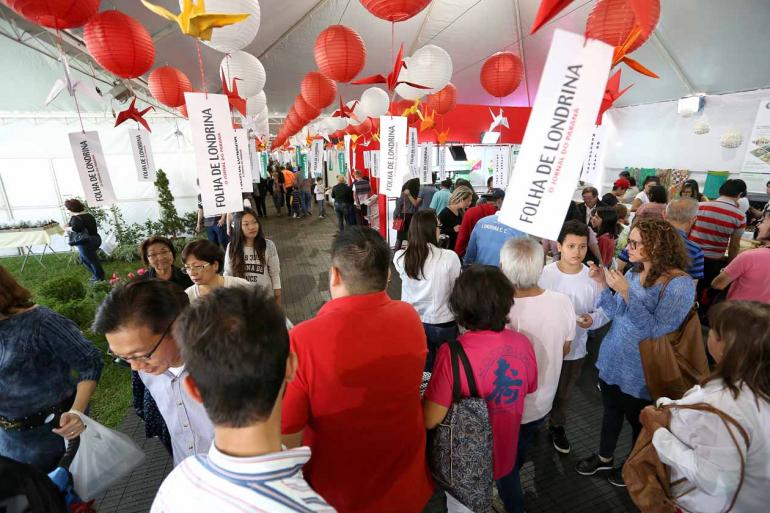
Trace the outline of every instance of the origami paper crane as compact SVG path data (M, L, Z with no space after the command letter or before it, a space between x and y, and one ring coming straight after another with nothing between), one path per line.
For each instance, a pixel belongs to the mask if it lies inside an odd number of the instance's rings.
M621 91L619 90L621 77L621 70L619 70L609 78L606 87L597 118L596 125L601 125L603 113L610 108L617 99L624 94L627 90L631 88L633 84L628 86Z
M641 74L654 78L659 78L659 76L635 60L626 55L628 51L637 40L643 37L641 27L637 24L628 36L623 45L615 48L614 52L612 65L613 67L622 62Z
M222 92L227 96L230 107L235 109L240 112L242 116L246 116L246 99L240 97L237 89L237 85L236 81L241 79L236 77L232 78L232 89L228 88L228 84L223 71L221 72L222 88Z
M354 114L354 110L358 103L358 100L354 101L349 108L345 103L344 103L340 95L340 108L333 113L332 117L339 117L353 119L357 120L357 118Z
M414 102L411 106L407 108L402 112L401 116L405 117L409 117L411 115L417 114L419 117L420 113L419 107L421 103L421 99L418 99L414 101Z
M435 117L436 113L434 109L430 114L427 114L427 107L424 115L419 109L417 113L420 120L420 132L421 132L435 128Z
M182 33L205 41L210 41L214 28L220 28L240 22L249 17L248 13L231 14L206 12L204 0L183 0L180 14L176 15L164 8L153 4L145 0L141 0L145 7L156 14L170 21L176 22L179 26Z
M118 114L116 120L115 127L130 119L132 119L146 128L148 132L152 132L147 122L143 117L150 109L154 110L154 107L150 106L140 112L135 106L136 98L135 96L131 102L130 106L125 110Z
M419 85L411 82L398 80L401 70L407 67L403 59L403 42L395 59L392 71L386 76L379 74L367 77L352 82L350 83L355 85L370 84L386 84L388 90L393 91L396 86L403 83L415 88L422 89L430 89L430 87Z
M440 131L436 130L437 140L438 144L442 145L446 143L450 130L451 129L447 129L444 131Z
M308 147L310 147L315 139L318 138L319 134L318 133L314 134L311 134L309 130L306 137L305 141Z
M488 130L490 132L494 131L498 126L503 126L510 129L509 125L508 120L503 114L502 107L496 116L490 108L489 111L492 117L492 122Z
M530 34L533 34L552 19L574 1L572 0L542 0L532 26ZM642 37L647 37L654 28L653 2L649 0L626 0L626 4L631 8L639 25L644 27Z
M94 87L80 81L72 80L68 63L66 57L62 54L61 59L63 66L63 78L57 79L54 84L45 101L46 106L55 100L62 91L66 90L70 96L75 97L76 93L81 93L87 97L97 102L103 102L103 98L99 91Z
M530 34L533 34L549 21L570 4L574 0L542 0L532 26Z

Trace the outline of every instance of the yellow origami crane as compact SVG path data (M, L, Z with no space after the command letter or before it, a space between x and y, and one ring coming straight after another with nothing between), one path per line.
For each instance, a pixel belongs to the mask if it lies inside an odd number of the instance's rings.
M442 131L440 132L436 130L438 144L442 145L446 143L450 130L450 129L445 130L447 131Z
M435 117L436 113L435 110L428 114L424 114L418 110L417 113L421 121L420 126L420 132L423 132L427 130L433 129L435 126Z
M312 146L312 144L313 140L317 138L319 134L311 134L308 130L307 135L305 141L308 147Z
M156 14L168 20L176 22L179 26L182 33L206 41L210 40L214 28L219 28L231 25L237 23L246 19L250 15L247 13L236 14L210 13L206 13L204 0L183 0L181 11L178 15L174 14L162 7L150 3L145 0L141 0L144 6Z
M407 117L414 114L419 114L420 99L416 99L413 104L402 112L402 117Z

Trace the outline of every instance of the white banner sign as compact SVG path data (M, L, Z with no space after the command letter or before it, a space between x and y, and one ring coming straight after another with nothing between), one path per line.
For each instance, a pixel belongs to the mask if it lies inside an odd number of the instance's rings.
M154 182L156 175L156 169L152 152L149 132L142 129L128 129L129 136L136 169L139 182Z
M501 222L532 235L556 241L580 174L596 118L606 85L614 48L602 42L556 29L545 65L536 98L499 218Z
M350 176L352 172L351 163L351 136L346 134L344 137L344 149L345 167L344 171Z
M243 205L238 167L238 158L235 146L235 136L232 124L227 96L218 94L185 93L196 163L204 215L208 217L225 213L242 211Z
M113 189L102 150L98 133L94 131L83 132L79 131L68 134L72 151L87 204L92 207L109 206L113 204L115 200Z
M407 120L404 116L391 117L382 115L380 126L379 175L381 179L381 193L392 198L400 196L402 186L404 182L404 176L408 173L406 140Z
M447 178L446 163L446 155L447 149L443 146L438 146L438 166L439 168L438 173L438 177L439 181L443 181Z
M368 151L368 150L363 152L364 166L364 168L369 169L370 169L371 163L371 151Z
M410 127L408 130L408 165L411 175L415 177L418 176L418 139L416 127Z
M248 145L249 149L249 156L251 165L252 181L254 183L260 183L261 179L262 171L262 160L260 152L257 151L255 142L250 140Z
M433 182L432 178L433 156L434 150L433 143L425 143L421 145L420 174L420 184L432 184Z
M509 164L510 149L506 146L498 146L487 150L492 158L493 174L493 187L503 189L507 186L510 173L510 162Z
M235 129L235 138L234 138L240 183L241 187L241 192L252 193L253 191L251 157L249 151L249 140L247 131L244 129Z
M604 125L596 125L592 134L583 166L580 180L596 187L597 189L601 188L603 177L603 156L604 134Z
M770 174L770 99L765 99L760 101L751 136L744 159L743 165L741 169L741 173L755 174ZM763 187L754 190L758 192L765 192Z
M324 151L323 146L324 142L320 139L317 139L312 142L309 154L310 164L310 174L313 178L321 176L322 174Z
M380 154L379 150L371 151L371 157L370 155L371 163L370 172L371 176L376 177L380 177L379 170Z

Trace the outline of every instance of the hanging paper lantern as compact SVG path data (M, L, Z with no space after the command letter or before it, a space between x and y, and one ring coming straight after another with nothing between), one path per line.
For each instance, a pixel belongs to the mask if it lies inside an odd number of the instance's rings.
M637 19L632 8L627 0L599 0L594 6L589 14L585 35L588 37L600 40L614 47L622 46L637 23ZM649 4L651 27L644 27L650 35L659 21L660 12L660 0L647 0ZM640 37L630 46L626 54L633 52L646 42L649 36Z
M491 95L497 97L503 97L509 95L520 85L524 72L522 63L519 57L510 52L498 52L485 61L481 69L480 78L483 88Z
M260 123L267 122L269 119L269 111L267 106L266 106L256 115L255 120L256 123Z
M151 94L160 102L170 107L179 107L185 103L184 93L193 91L189 78L184 73L177 69L170 66L162 66L152 71L148 78L148 84Z
M362 5L371 13L377 17L392 22L400 22L411 18L427 7L431 0L360 0Z
M693 131L695 135L701 135L706 134L710 132L710 125L707 119L702 119L694 123Z
M256 95L263 90L266 80L266 75L264 67L258 59L249 53L241 51L237 51L223 59L220 65L220 77L222 73L227 80L228 86L232 87L233 78L237 78L237 86L240 97L248 97Z
M100 0L5 0L6 4L19 15L39 25L55 29L66 29L79 27L85 24L98 12Z
M445 87L436 93L429 95L426 100L429 108L433 109L436 113L444 115L454 109L456 105L456 98L457 92L455 87L452 83L448 83Z
M263 90L259 92L259 93L253 96L247 97L247 103L246 110L248 116L256 116L266 107L267 103L266 96ZM239 87L239 94L240 92L240 85Z
M335 131L344 129L348 124L348 118L340 117L331 117L327 119L327 124L330 128L330 129Z
M253 41L257 34L260 24L260 7L257 0L205 0L206 11L211 13L234 14L246 13L250 15L243 21L213 30L211 40L202 42L206 45L222 53L229 54L246 47Z
M84 28L84 40L89 53L105 69L123 78L134 78L144 74L151 68L154 61L155 50L152 38L148 31L135 19L116 10L103 11L91 18Z
M293 106L287 115L286 120L287 124L289 124L292 129L297 129L293 131L296 133L300 129L305 126L306 122L299 116L294 107Z
M352 29L343 25L332 25L321 32L316 40L314 50L315 61L321 73L328 78L340 82L349 82L359 74L365 65L366 55L366 47L360 35Z
M364 115L368 117L377 118L383 115L387 112L389 105L389 96L383 89L376 87L371 87L363 92L360 99L359 104L361 110Z
M306 124L315 119L320 115L320 110L315 108L310 105L303 99L301 95L299 95L295 98L294 107L295 111L299 118L305 121L305 125Z
M395 91L402 99L414 101L421 98L430 92L430 91L426 89L416 88L404 83L395 86ZM402 68L399 73L398 81L416 83L411 78L410 69L411 71L411 58L408 57L403 59L407 67Z
M436 92L443 88L451 79L453 70L453 66L451 58L447 52L438 46L432 45L427 45L417 50L409 59L408 66L408 71L409 81L416 84L430 88L429 90L423 90L426 94Z
M304 100L310 105L320 110L324 109L334 102L337 92L337 88L334 82L317 72L311 72L306 74L301 83L301 94Z

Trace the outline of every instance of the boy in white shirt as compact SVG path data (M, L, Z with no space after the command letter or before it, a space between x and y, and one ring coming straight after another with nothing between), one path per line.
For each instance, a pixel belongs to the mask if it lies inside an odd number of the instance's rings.
M589 268L582 263L588 250L589 230L585 224L575 220L571 220L565 223L558 238L558 248L562 258L544 267L538 286L544 289L562 293L568 296L572 303L577 317L577 325L574 339L572 341L570 351L564 358L558 385L551 412L549 432L555 449L561 453L568 454L571 448L565 432L567 402L572 390L581 373L586 354L587 330L594 330L609 322L601 309L595 309L602 290L589 275Z
M325 218L325 189L323 183L323 179L319 176L316 180L316 184L314 190L315 197L318 207L319 214L319 218Z

